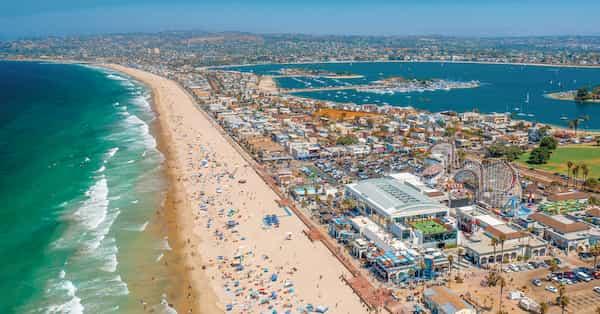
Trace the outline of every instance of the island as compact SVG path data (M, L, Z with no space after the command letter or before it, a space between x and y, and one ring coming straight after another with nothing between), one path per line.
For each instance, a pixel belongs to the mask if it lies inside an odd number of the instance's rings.
M581 102L600 103L600 85L592 89L591 91L584 87L578 88L580 89L575 90L560 92L546 94L545 96L552 99L572 101Z
M476 80L473 80L465 82L440 79L408 79L401 77L392 77L373 82L374 84L370 86L362 88L358 88L357 90L363 92L369 92L379 94L387 94L402 93L431 91L459 89L470 88L475 88L480 86L480 82Z

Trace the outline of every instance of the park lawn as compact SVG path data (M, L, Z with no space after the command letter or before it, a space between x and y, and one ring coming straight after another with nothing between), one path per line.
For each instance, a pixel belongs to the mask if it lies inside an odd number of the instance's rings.
M590 171L588 177L591 178L596 178L600 177L600 146L590 145L570 145L566 146L560 146L552 152L550 160L546 164L538 165L529 164L526 162L529 158L529 152L523 153L517 161L530 167L537 169L546 170L552 173L558 172L559 173L568 174L567 161L571 161L575 164L585 163ZM579 173L580 178L582 176L581 169Z

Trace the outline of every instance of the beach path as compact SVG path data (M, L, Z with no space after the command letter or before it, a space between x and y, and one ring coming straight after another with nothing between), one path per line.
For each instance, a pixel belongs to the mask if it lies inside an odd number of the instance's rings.
M320 241L311 242L303 233L305 226L296 215L290 215L276 203L279 198L217 128L211 122L204 112L197 108L193 100L176 82L144 71L118 66L110 67L127 74L151 87L154 95L154 107L157 112L170 178L170 184L175 186L173 199L180 244L172 244L175 250L180 250L187 274L194 289L192 307L195 313L214 313L232 306L234 312L258 312L268 310L270 306L282 313L287 309L293 312L309 303L329 307L329 313L366 313L367 309L352 290L341 278L352 276ZM279 227L265 227L264 220L265 215L277 215ZM256 301L252 296L254 291L261 291ZM186 309L177 309L186 314ZM292 285L293 291L286 287Z

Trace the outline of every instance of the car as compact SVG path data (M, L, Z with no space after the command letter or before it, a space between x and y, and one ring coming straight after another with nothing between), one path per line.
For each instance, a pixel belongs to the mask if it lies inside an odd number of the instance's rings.
M537 279L533 279L535 280L532 280L532 284L535 286L539 286L538 287L542 285L542 284L541 280Z
M600 271L596 271L592 273L592 276L596 279L600 279Z
M558 283L562 285L572 284L574 282L570 280L565 278L561 278L563 279L558 279L557 282Z
M550 286L546 286L545 289L545 290L553 293L557 293L558 291L556 287L552 286L548 285Z
M593 288L593 292L594 290L595 292L600 294L600 286L596 286Z

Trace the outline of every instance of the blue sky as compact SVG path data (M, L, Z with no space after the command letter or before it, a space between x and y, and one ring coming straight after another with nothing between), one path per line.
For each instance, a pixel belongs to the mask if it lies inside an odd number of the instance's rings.
M346 0L306 0L302 1L284 0L273 1L265 0L228 1L198 0L14 0L0 1L0 38L31 36L147 31L198 29L212 31L225 31L232 30L265 33L288 33L388 35L412 35L433 34L467 36L544 35L576 34L581 35L600 35L600 1L564 0L420 0L366 0L362 1Z

